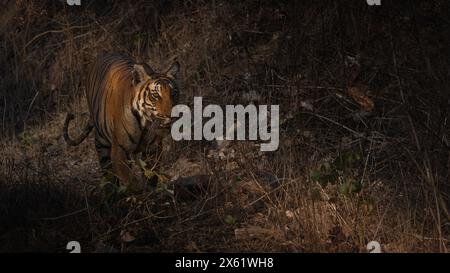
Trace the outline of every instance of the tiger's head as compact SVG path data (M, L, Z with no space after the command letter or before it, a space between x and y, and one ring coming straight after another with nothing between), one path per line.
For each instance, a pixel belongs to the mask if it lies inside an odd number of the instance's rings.
M136 91L133 105L134 111L136 111L140 117L141 125L144 126L148 122L156 122L160 128L166 128L170 126L171 122L171 112L173 105L177 104L178 96L178 89L176 84L176 80L179 72L179 66L178 62L175 62L167 69L165 73L157 73L151 69L149 65L145 64L135 64L132 71L133 85Z

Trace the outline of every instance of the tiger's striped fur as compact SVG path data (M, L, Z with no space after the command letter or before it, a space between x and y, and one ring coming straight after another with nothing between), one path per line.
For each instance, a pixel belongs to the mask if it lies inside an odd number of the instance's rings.
M122 54L106 54L99 57L92 68L87 79L86 94L90 115L90 123L85 127L81 136L74 140L69 137L68 126L74 114L68 113L64 127L64 138L69 145L78 145L86 138L91 130L95 127L95 146L102 169L106 172L112 168L113 173L124 183L129 183L132 177L131 168L129 162L142 152L143 157L147 157L151 153L159 153L162 149L161 144L162 136L167 133L171 120L171 107L176 103L178 90L176 83L176 79L179 68L178 63L174 63L165 73L156 73L146 64L138 64L132 59Z

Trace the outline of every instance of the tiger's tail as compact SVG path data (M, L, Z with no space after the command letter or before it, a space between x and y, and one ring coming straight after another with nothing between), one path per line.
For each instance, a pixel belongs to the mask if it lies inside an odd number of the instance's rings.
M68 113L65 120L64 124L63 133L64 138L67 144L71 146L76 146L83 142L91 132L94 126L91 121L87 124L83 130L83 132L77 138L73 139L69 136L68 129L70 121L74 119L75 117L73 113Z

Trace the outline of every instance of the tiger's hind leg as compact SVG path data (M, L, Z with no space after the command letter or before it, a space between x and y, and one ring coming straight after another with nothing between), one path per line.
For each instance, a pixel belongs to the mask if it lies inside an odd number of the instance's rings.
M98 138L96 135L95 142L95 147L97 152L98 158L102 172L103 177L108 177L111 173L112 166L111 155L111 147L103 144L101 141L100 142Z
M106 205L114 204L117 199L117 191L119 184L119 180L114 173L112 169L111 149L111 145L105 145L96 134L95 141L95 146L97 153L100 166L102 170L102 174L101 183L100 182L99 187L103 200Z

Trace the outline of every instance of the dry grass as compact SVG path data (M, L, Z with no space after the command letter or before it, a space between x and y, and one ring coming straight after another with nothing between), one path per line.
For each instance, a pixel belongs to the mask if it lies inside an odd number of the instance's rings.
M368 241L380 241L387 252L446 252L449 245L449 122L448 34L448 3L441 1L408 4L383 2L382 8L368 8L363 1L321 1L307 4L290 1L276 3L209 1L172 2L166 6L146 4L142 1L109 3L106 9L92 1L82 8L74 10L53 1L22 1L4 8L0 23L2 61L0 89L0 110L2 121L0 168L0 218L0 251L63 251L68 241L79 240L87 251L161 251L364 252ZM148 56L155 67L162 69L176 57L182 65L182 103L191 104L193 96L204 96L204 103L229 104L234 103L279 104L281 112L280 149L273 153L261 153L254 142L234 142L217 145L204 142L171 143L162 160L163 171L170 179L205 174L209 185L207 193L192 200L178 198L162 188L157 191L123 198L112 204L104 203L99 193L100 173L91 137L79 147L67 148L61 137L61 124L68 109L84 112L83 83L86 69L97 53L104 50L125 52L142 61Z

